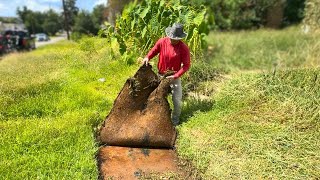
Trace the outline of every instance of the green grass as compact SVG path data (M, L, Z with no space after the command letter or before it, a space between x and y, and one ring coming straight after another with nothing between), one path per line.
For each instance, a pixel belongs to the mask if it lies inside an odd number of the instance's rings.
M202 101L204 105L198 106L199 102L187 101L182 114L193 114L188 117L184 117L183 122L179 127L179 136L177 144L178 155L186 159L190 160L201 173L201 177L205 179L316 179L320 177L320 152L319 148L320 142L320 81L319 76L320 72L319 37L306 36L299 33L295 27L281 31L271 31L261 30L253 32L239 32L213 33L209 36L211 45L216 46L206 63L214 69L230 73L221 75L223 80L219 82L209 80L199 83L198 92L205 94L205 89L212 89L211 95L212 108L208 109L205 105L209 105L210 100ZM276 62L277 67L273 67Z
M212 32L208 37L209 47L207 60L212 65L219 69L229 72L248 70L269 70L275 67L280 68L288 68L307 67L320 66L320 44L318 35L309 35L303 34L299 27L293 27L283 30L267 30L263 29L255 31L225 32Z
M112 59L103 39L85 39L78 44L70 42L64 42L40 48L32 52L6 55L0 62L0 154L0 179L96 179L98 175L96 164L95 154L98 148L96 144L94 135L98 124L102 122L112 106L114 100L126 79L135 72L138 66L129 66L119 57ZM98 82L99 78L105 78L106 82Z
M320 51L319 37L315 35L304 35L300 33L298 27L278 31L266 30L235 32L212 32L209 36L209 48L204 61L193 59L192 69L183 77L184 93L191 89L205 98L185 98L182 112L182 124L178 126L179 134L177 142L177 151L180 157L189 160L203 179L315 179L320 177L319 125L320 107L319 79ZM42 47L32 52L11 54L3 57L0 63L0 179L94 179L98 178L95 155L98 148L94 136L96 129L111 109L114 100L128 77L132 76L138 68L134 63L134 58L128 55L121 56L117 54L112 54L103 39L93 38L85 38L78 43L64 42ZM106 82L100 82L99 78L105 78Z
M274 78L273 75L251 74L242 75L225 83L221 91L214 96L215 104L211 111L198 113L179 127L180 137L178 141L178 151L181 156L192 160L196 167L201 170L205 179L232 179L236 178L247 179L271 178L282 179L311 179L320 177L320 152L319 148L320 142L320 91L320 79L315 80L316 75L320 74L320 70L305 69L279 72Z

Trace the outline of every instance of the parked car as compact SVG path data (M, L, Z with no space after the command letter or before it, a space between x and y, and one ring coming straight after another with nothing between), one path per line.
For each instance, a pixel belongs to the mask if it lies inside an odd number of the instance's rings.
M35 49L35 39L32 37L30 35L27 31L19 30L8 30L4 32L4 33L6 48L8 52L15 50L28 50Z
M35 35L37 41L49 41L50 39L48 35L44 33L39 33Z

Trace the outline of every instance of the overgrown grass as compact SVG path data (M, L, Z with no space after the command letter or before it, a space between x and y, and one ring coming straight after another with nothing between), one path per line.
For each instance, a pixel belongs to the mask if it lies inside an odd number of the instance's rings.
M248 70L269 70L275 67L279 68L283 68L311 67L320 65L320 44L318 35L310 35L303 34L299 27L292 27L284 30L267 30L263 29L255 31L227 32L213 32L209 34L208 41L209 45L207 61L213 66L224 71L229 72Z
M320 46L319 37L311 35L307 36L300 33L296 27L280 31L271 31L263 30L248 32L237 32L211 33L209 40L210 47L205 61L193 60L192 68L184 77L184 90L192 90L204 96L199 98L193 97L184 100L182 123L178 128L179 132L177 150L180 156L191 161L204 179L268 179L315 179L320 177L319 126L320 113L319 74ZM85 38L78 43L62 42L54 45L42 47L32 52L5 56L0 62L0 179L96 179L98 175L95 158L97 148L94 136L95 129L105 118L126 79L134 74L138 67L132 58L126 55L113 58L103 39L93 38Z
M320 152L319 148L320 126L320 83L319 76L320 72L319 37L304 36L295 28L282 31L271 31L261 30L254 32L212 33L210 42L213 46L212 57L207 60L208 64L229 74L216 90L211 98L214 103L210 110L201 106L193 106L193 102L188 102L183 111L184 114L192 108L194 112L192 116L184 120L185 122L179 126L179 136L177 144L177 149L180 156L189 159L201 173L202 178L207 179L316 179L320 177ZM207 84L207 86L198 88L199 92L204 92L205 88L215 88L216 82L199 82L200 85Z
M120 58L114 59L109 55L109 51L102 39L91 38L82 40L79 44L70 42L63 42L53 45L40 48L30 53L14 54L8 55L0 61L0 153L0 179L96 179L98 175L95 157L97 149L94 136L95 129L104 119L107 113L112 107L113 101L127 78L133 74L138 66L129 66ZM99 81L100 78L105 78L105 82Z

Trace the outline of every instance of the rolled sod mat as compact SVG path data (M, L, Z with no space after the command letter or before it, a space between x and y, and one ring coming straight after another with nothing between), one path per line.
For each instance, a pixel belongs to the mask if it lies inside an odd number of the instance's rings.
M110 146L141 147L150 147L171 148L174 144L176 136L176 131L171 121L171 110L167 98L172 80L168 79L159 79L157 75L152 71L152 67L143 65L139 69L132 78L127 80L115 101L111 110L101 127L98 137L100 143Z

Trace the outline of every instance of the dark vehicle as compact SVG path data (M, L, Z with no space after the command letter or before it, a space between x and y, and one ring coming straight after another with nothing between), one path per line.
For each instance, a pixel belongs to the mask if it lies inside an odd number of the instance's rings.
M5 53L6 53L7 50L6 49L7 45L6 47L5 37L1 34L0 35L0 55L1 55Z
M19 50L28 50L35 49L35 39L32 37L30 35L27 31L17 30L6 30L3 35L5 38L7 49L8 52L15 50L21 51Z

